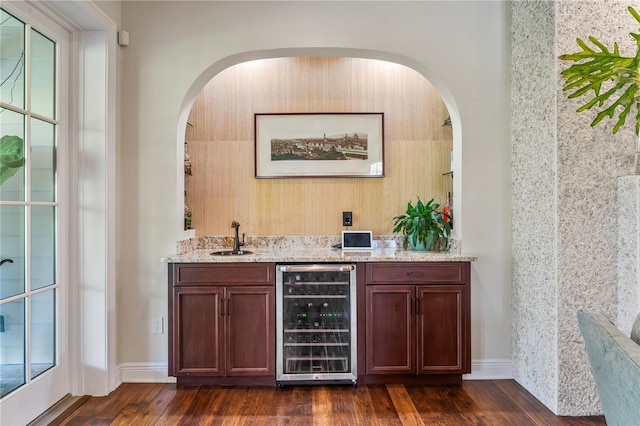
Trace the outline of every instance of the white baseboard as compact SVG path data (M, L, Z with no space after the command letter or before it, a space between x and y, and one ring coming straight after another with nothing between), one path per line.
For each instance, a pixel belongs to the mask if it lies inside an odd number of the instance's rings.
M510 359L480 359L478 360L472 360L472 373L463 375L463 380L488 380L513 379L513 361Z
M175 377L168 377L168 368L166 363L122 363L118 368L120 381L130 383L175 383L176 381Z
M167 373L167 364L161 363L122 363L118 368L118 374L119 382L138 383L176 383L175 377L169 377ZM484 360L472 360L472 373L463 375L463 380L486 380L513 379L513 362L509 359L488 359Z

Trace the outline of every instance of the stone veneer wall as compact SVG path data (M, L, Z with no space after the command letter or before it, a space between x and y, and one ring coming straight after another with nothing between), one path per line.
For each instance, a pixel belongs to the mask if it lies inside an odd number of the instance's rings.
M556 291L556 167L556 111L555 107L556 89L554 82L556 78L554 41L555 29L555 6L553 2L527 2L512 2L512 228L513 280L512 303L513 309L512 352L515 379L547 406L555 411L557 396L557 371L556 364L557 342L555 336L557 324Z
M625 333L629 335L635 318L640 311L640 176L626 176L618 179L617 205L618 209L618 245L619 249L618 258L618 308L616 325Z
M634 42L628 34L638 26L627 10L627 3L607 0L587 1L559 0L555 2L522 1L512 2L512 81L513 215L513 344L514 378L558 415L586 415L600 412L597 395L576 319L577 310L583 308L599 310L615 320L617 307L617 243L616 182L618 177L629 172L635 145L632 126L623 129L616 135L611 134L612 123L604 123L594 128L589 127L594 114L574 112L582 102L565 98L560 71L570 64L557 59L558 54L578 51L575 39L594 35L608 47L619 40L622 54L635 55Z

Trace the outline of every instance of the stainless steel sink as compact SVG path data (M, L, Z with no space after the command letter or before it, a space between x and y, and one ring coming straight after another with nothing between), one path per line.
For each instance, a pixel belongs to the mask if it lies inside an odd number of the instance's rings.
M251 251L241 250L221 250L219 251L215 251L210 253L211 255L218 256L237 256L251 254L253 253Z

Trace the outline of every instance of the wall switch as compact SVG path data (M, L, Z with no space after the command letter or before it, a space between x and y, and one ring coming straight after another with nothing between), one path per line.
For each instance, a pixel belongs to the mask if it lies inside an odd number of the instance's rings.
M349 212L343 212L342 214L342 218L343 226L352 226L353 223L352 212L348 211Z
M163 320L162 316L157 318L153 318L152 323L152 333L155 334L163 334Z

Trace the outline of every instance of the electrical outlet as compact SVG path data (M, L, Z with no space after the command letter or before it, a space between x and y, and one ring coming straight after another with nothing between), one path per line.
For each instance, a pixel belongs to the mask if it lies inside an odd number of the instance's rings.
M161 317L156 317L158 318L153 318L152 323L152 333L155 334L163 334L163 318Z
M352 226L353 223L352 212L348 211L344 211L346 212L342 212L342 218L343 226Z

